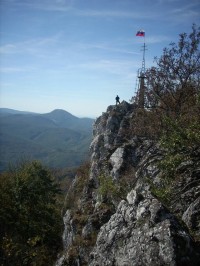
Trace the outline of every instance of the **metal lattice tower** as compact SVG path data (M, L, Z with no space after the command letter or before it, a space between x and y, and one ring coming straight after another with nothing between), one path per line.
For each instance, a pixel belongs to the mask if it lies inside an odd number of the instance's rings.
M145 77L146 79L145 72L145 51L147 50L146 47L145 41L144 39L144 43L142 47L143 55L142 64L142 68L138 69L138 77L139 81L138 90L138 105L140 108L144 108L145 102Z

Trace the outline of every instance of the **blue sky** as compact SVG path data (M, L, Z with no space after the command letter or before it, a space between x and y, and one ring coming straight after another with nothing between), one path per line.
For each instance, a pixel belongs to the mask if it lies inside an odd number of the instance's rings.
M170 42L178 42L179 34L184 32L191 33L192 22L200 26L200 0L33 0L0 0L0 106L20 110L31 111L41 113L46 113L58 108L63 109L79 117L97 117L106 111L108 105L115 104L115 98L118 93L121 100L129 101L135 93L135 86L137 71L141 66L142 55L141 47L145 38L134 36L139 29L144 29L146 34L145 41L148 48L146 55L146 67L151 67L155 56L161 56L164 47L168 47Z

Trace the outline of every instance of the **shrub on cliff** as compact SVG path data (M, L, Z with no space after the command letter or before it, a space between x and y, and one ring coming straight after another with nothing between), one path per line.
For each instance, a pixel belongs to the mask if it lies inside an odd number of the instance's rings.
M167 119L166 124L168 125L168 129L162 137L160 142L162 147L165 148L165 155L164 159L160 162L160 166L163 171L163 173L169 177L174 177L175 173L177 172L178 168L182 163L191 162L196 163L194 162L199 161L199 155L200 149L199 151L200 137L200 116L197 118L196 116L196 121L191 119L188 123L187 127L182 127L180 121L174 121Z

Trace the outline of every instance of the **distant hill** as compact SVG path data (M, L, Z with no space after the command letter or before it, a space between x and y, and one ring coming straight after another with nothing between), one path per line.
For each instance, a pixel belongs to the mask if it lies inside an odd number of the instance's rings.
M50 168L61 168L78 166L87 157L92 136L92 125L94 120L89 118L79 118L63 110L57 109L49 113L41 114L26 112L3 108L0 108L0 172L6 169L10 163L14 163L22 159L27 158L31 160L36 159L40 160Z
M41 115L44 116L42 117L48 118L52 121L58 126L64 127L77 130L77 129L79 130L88 131L88 129L91 130L91 126L94 120L90 118L79 118L73 115L66 111L59 109L57 109L49 113Z

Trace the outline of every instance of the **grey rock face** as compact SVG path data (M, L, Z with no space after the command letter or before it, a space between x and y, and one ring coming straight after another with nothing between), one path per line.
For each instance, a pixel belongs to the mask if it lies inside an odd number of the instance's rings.
M65 216L63 218L64 225L63 240L63 245L66 250L72 243L74 235L73 221L72 218L70 211L71 210L67 210Z
M118 173L122 166L124 162L123 158L124 154L124 147L120 147L118 148L117 148L115 152L111 155L110 160L111 164L113 168L111 172L111 175L115 177L118 177L119 175L119 173Z
M199 197L193 202L192 202L184 213L182 217L182 219L188 227L189 228L196 231L196 235L197 233L200 237L200 197Z
M109 222L102 226L99 233L96 244L93 251L90 255L90 266L104 265L129 266L136 266L140 265L144 266L167 265L192 265L191 259L194 254L191 237L188 234L180 225L174 217L156 198L152 196L148 188L140 186L130 192L127 196L127 201L121 201L115 214L110 218Z
M125 162L124 157L128 158L128 147L124 139L124 131L128 123L129 119L129 114L131 114L132 109L132 105L128 104L127 102L123 101L120 105L116 106L109 106L106 113L97 119L94 125L94 131L93 129L94 138L91 144L90 148L92 153L91 158L92 163L91 170L90 178L96 180L96 176L102 174L102 172L106 173L116 179L118 179L121 168L125 166L124 162ZM131 157L130 155L130 159L136 159ZM109 161L110 165L107 165ZM123 144L126 144L124 147ZM127 127L127 131L129 130Z
M81 193L78 206L80 212L88 206L90 211L84 218L84 210L81 214L84 219L83 225L77 224L78 239L82 238L83 245L78 245L77 254L71 265L108 266L195 266L200 265L200 253L199 248L195 243L194 237L200 237L200 189L199 185L200 171L198 167L199 159L195 162L184 162L178 169L180 173L177 185L172 190L173 204L167 207L156 194L152 187L158 190L162 187L162 176L157 164L163 157L163 152L155 141L130 135L132 117L134 113L133 105L123 102L119 105L108 107L107 111L95 121L93 132L94 136L91 146L91 165L87 183ZM112 207L99 196L100 178L102 174L106 177L110 177L117 182L128 180L129 184L126 188L127 194L122 200L116 203L113 199ZM63 236L63 241L65 253L58 261L57 266L65 266L69 250L73 245L77 233L73 225L73 214L68 210L64 217L65 230ZM92 245L85 246L93 235L97 235L97 240L92 237ZM192 231L194 236L189 235ZM71 189L73 193L73 184Z
M63 246L64 250L67 250L71 245L73 241L74 235L75 235L74 233L73 222L70 210L67 210L63 218L64 228L62 239L63 239ZM57 260L55 266L63 266L64 264L65 259L65 255L59 255Z

